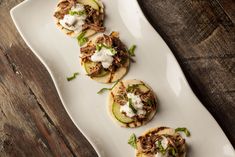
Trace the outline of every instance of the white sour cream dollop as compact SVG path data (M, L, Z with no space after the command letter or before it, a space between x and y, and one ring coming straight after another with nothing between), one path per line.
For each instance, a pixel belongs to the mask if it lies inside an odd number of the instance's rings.
M103 67L103 68L107 69L108 68L112 65L113 59L114 54L112 53L110 49L103 47L102 46L101 50L98 51L97 49L96 51L91 57L91 61L96 62L101 62L101 63Z
M143 108L144 104L142 102L141 98L139 96L132 93L128 93L127 95L128 99L131 99L132 103L132 105L135 109L137 112L138 113L134 113L132 109L130 108L129 101L124 105L120 107L120 112L122 112L126 113L126 116L130 117L130 118L135 116L136 115L145 115L146 113L145 109L144 111Z
M58 22L65 28L69 30L73 31L78 34L82 31L82 26L85 22L86 16L86 14L80 15L76 14L72 15L70 14L66 14L63 19L62 19ZM71 8L71 11L74 12L78 12L85 11L84 8L84 6L80 4L77 4Z
M168 143L168 141L166 137L164 136L162 136L161 144L164 149L167 149L169 141Z

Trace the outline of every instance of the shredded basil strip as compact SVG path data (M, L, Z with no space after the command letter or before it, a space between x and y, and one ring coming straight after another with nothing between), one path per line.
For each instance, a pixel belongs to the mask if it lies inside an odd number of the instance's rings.
M153 99L149 99L148 98L147 103L149 106L153 106L155 104L155 100Z
M85 10L81 11L71 11L70 9L69 14L72 15L79 15L80 16L86 14Z
M86 13L84 9L83 11L79 11L78 13L81 17L81 15L85 15Z
M128 85L127 89L125 90L128 92L133 92L134 90L134 89L138 88L139 85L144 85L142 84L135 84L131 85Z
M119 80L117 80L114 85L110 88L103 88L96 93L98 94L102 94L104 91L111 90L118 84Z
M99 45L96 45L96 50L99 51L100 51L102 47L101 44L97 44Z
M132 45L129 49L128 51L130 56L135 56L135 53L136 45Z
M132 99L129 98L128 100L129 104L129 106L136 115L137 111L134 107L132 103Z
M130 137L128 141L128 144L132 146L133 148L137 149L137 139L135 134L133 133Z
M89 39L85 37L86 31L83 31L82 34L81 32L77 38L78 42L80 46L84 45L88 40Z
M175 148L171 147L169 147L168 150L171 154L171 155L176 156L177 154L177 150Z
M67 81L70 81L75 79L78 74L79 76L79 73L77 72L72 75L74 76L68 77L67 76Z
M128 85L127 89L125 90L128 92L134 92L132 91L138 87L138 84L133 84L135 85Z
M158 140L157 144L157 148L158 147L160 152L164 155L166 152L166 151L163 147L160 140L159 142Z
M76 11L71 11L70 9L69 13L70 15L74 15L77 14L78 16L78 12Z
M103 47L110 50L113 55L115 55L117 52L114 48L106 46L105 44L101 43L102 44L97 44L96 46L96 50L99 51L103 48L101 47Z
M187 137L191 136L190 135L190 133L188 129L184 127L182 128L177 128L176 127L175 132L184 132Z

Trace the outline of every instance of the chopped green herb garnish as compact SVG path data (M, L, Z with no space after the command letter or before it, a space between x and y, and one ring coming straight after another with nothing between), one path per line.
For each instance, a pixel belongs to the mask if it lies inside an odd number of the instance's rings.
M101 94L103 93L103 92L107 90L111 90L111 88L102 88L101 90L96 93Z
M137 149L137 139L135 134L132 134L129 139L128 142L128 144L132 146L133 148Z
M158 147L160 152L164 155L166 152L166 151L163 147L161 143L161 141L157 141L157 147Z
M96 50L99 51L103 48L102 47L101 44L97 44L96 46Z
M134 107L132 101L132 99L128 98L129 106L136 115L137 111Z
M70 81L76 78L77 74L78 75L80 74L77 72L72 75L74 76L68 77L67 76L67 81Z
M104 91L111 90L118 84L119 80L117 80L114 85L110 88L103 88L96 93L98 94L102 94Z
M149 106L153 106L155 104L155 100L153 99L149 99L148 98L147 103Z
M114 56L117 52L114 48L113 48L109 49Z
M77 38L78 42L80 46L84 45L88 40L89 39L85 37L86 31L84 31L81 33L80 34Z
M84 45L88 40L88 38L82 38L80 41L80 46Z
M97 44L96 46L96 50L99 51L104 47L105 48L110 50L113 55L115 55L117 52L114 48L106 46L105 44L101 43L102 44Z
M176 156L177 154L177 150L173 147L168 147L169 154L170 153L172 156Z
M128 51L130 56L135 56L135 53L136 45L132 45L129 49Z
M85 10L81 11L74 11L70 10L69 13L71 15L77 15L81 16L85 14L86 14Z
M69 14L72 15L78 15L78 12L76 11L71 11L70 9Z
M85 10L81 11L80 11L77 13L81 16L86 14Z
M190 135L190 133L188 129L184 127L185 128L177 128L176 127L175 132L184 132L187 137L191 136Z
M142 85L140 84L135 84L131 85L128 85L127 89L125 90L128 92L133 92L135 88L136 89L137 89L139 85Z
M132 91L138 87L138 85L136 84L132 85L128 85L128 86L126 90L128 92L134 92Z

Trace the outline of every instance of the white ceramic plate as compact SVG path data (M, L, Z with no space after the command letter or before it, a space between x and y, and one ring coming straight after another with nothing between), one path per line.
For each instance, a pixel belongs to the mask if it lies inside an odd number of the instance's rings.
M106 21L107 32L114 30L120 32L121 38L127 45L136 44L138 47L135 58L136 63L132 65L129 72L124 79L138 79L143 80L152 87L157 95L160 102L160 107L157 114L151 122L144 126L136 129L129 129L121 128L112 121L107 113L107 94L99 95L96 92L107 85L96 83L84 74L79 62L79 48L76 40L65 36L61 31L56 28L53 18L53 12L58 0L27 0L22 3L11 10L11 15L18 30L26 43L47 68L52 77L64 106L74 123L86 137L94 147L100 157L134 157L135 152L127 143L129 136L133 133L139 135L144 131L150 128L158 126L169 126L174 128L183 126L188 128L191 132L192 136L187 139L189 147L188 157L234 157L234 149L217 123L192 92L177 62L169 48L148 22L140 9L136 0L102 0L106 7L106 12L107 16ZM74 81L68 82L65 78L77 71L81 73Z

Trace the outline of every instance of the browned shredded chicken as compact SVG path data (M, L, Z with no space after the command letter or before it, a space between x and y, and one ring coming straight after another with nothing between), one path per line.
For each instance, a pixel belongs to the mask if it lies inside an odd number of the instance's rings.
M86 11L87 16L85 20L85 24L81 27L83 27L83 31L89 29L93 30L97 32L103 32L105 31L105 27L103 27L104 17L104 13L94 9L90 6L88 5L84 5L85 13ZM76 6L77 0L65 0L61 2L56 6L61 9L57 11L54 14L54 16L58 19L63 19L66 14L68 14L71 9L75 4Z

